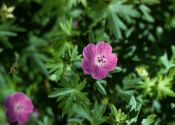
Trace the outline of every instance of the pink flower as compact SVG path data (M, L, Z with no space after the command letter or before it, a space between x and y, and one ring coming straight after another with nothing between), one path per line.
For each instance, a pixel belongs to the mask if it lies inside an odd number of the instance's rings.
M17 122L19 124L23 124L27 122L29 118L29 114L33 112L33 105L31 100L24 94L20 92L17 92L9 96L5 99L5 103L4 104L7 117L9 122L11 123L15 123Z
M116 55L112 53L112 47L108 44L102 41L101 41L96 45L92 44L88 44L83 50L83 56L84 58L81 64L81 66L85 74L91 74L92 77L97 80L105 78L107 76L108 72L112 70L116 67L118 58L117 57Z

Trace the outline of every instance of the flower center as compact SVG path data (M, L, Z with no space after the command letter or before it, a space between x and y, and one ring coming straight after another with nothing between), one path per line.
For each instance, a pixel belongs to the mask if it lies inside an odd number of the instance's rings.
M24 107L22 104L19 103L15 105L15 110L16 112L20 112L23 111Z
M99 66L103 66L103 65L106 61L105 56L103 55L99 56L98 55L95 59L95 65Z

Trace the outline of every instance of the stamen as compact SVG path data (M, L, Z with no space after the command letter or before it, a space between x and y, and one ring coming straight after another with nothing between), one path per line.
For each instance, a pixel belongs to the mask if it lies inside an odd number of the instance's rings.
M19 104L16 104L15 109L16 112L21 112L23 109L24 108L23 105Z
M95 63L97 66L101 66L104 65L105 61L106 63L105 56L103 55L99 56L98 55L95 59Z

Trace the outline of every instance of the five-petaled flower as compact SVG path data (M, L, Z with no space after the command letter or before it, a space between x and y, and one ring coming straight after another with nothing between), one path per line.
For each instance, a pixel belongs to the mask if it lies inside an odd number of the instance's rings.
M29 120L29 116L33 111L33 105L31 100L24 94L20 92L16 92L6 98L5 101L4 105L7 117L9 122L12 123L24 124L25 123Z
M102 41L101 41L96 45L92 44L88 44L83 50L83 56L84 58L81 64L81 66L85 74L91 74L92 77L97 80L105 78L108 74L108 72L112 70L116 67L118 59L116 55L117 54L112 53L112 47L108 44Z

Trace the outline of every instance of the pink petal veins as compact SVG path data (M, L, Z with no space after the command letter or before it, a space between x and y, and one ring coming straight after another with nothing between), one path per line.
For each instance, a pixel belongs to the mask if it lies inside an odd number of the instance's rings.
M93 44L88 44L87 47L86 46L83 50L83 57L87 60L94 60L94 58L96 54L96 46Z
M108 72L107 70L97 67L96 70L94 70L93 74L92 72L92 77L97 80L99 80L105 78L107 76Z
M85 74L91 74L95 68L95 66L92 61L84 60L83 60L81 64L81 66Z
M108 44L102 41L101 41L96 45L97 49L97 53L100 54L105 54L112 53L112 47Z
M113 68L114 70L117 64L118 59L116 55L114 54L109 54L106 59L107 60L105 65L104 66L105 69L109 71L113 70Z

